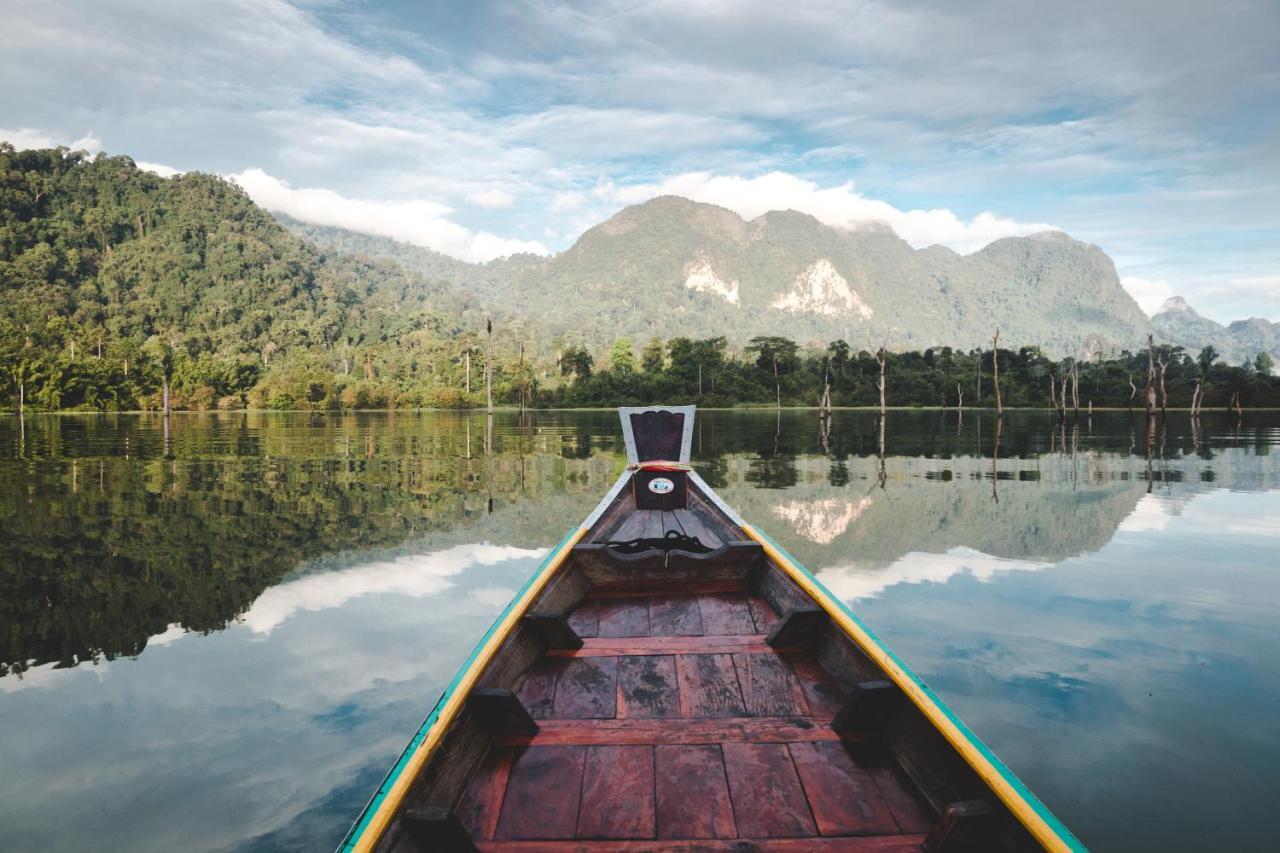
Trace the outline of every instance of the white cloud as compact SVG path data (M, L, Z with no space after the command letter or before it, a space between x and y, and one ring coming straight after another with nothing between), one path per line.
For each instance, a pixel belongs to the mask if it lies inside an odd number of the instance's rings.
M169 178L181 174L181 170L167 165L142 161L137 161L136 164L140 169L151 172L165 178Z
M515 201L515 197L511 192L495 187L471 193L465 197L469 204L486 209L503 209L511 207Z
M91 130L75 140L67 141L65 136L61 137L28 127L12 129L0 128L0 141L8 141L18 150L49 148L65 145L73 150L83 150L93 155L102 150L101 139Z
M1117 530L1123 532L1138 532L1161 531L1167 528L1175 514L1172 503L1154 495L1144 495L1137 503L1131 513L1118 525Z
M257 634L268 634L296 612L324 610L341 606L358 597L371 594L394 594L400 596L425 597L437 594L451 586L451 579L477 566L490 565L513 559L535 559L544 555L547 549L523 549L518 547L476 544L458 546L438 552L401 557L393 560L372 562L341 570L310 575L270 588L262 594L240 620ZM492 603L493 595L486 598L481 591L476 598L484 603Z
M671 194L725 207L748 219L753 219L771 210L794 210L809 214L828 225L852 229L874 223L887 224L900 236L918 249L939 243L960 252L973 252L1000 238L1025 235L1053 229L1051 225L1040 223L1023 223L985 211L966 221L947 209L901 210L886 202L866 197L855 190L852 182L826 187L785 172L774 171L753 178L697 172L680 174L657 183L617 187L606 185L597 189L598 194L611 196L615 201L630 204L660 195Z
M560 212L572 210L579 208L586 203L586 197L582 192L576 191L565 191L555 193L549 207L550 212Z
M257 168L251 168L228 177L247 191L255 202L270 210L281 212L300 220L390 238L425 247L465 260L482 262L520 252L547 254L547 249L540 242L509 239L484 232L475 232L448 219L451 208L432 201L422 200L390 201L348 198L334 191L320 188L295 188Z
M1052 567L1054 562L1022 559L1012 559L989 555L971 548L959 546L940 554L921 552L910 552L883 569L867 570L853 565L832 567L818 572L817 577L836 597L846 602L873 597L888 588L900 584L943 583L960 574L969 574L984 582L989 581L998 573L1016 571L1039 571Z
M1135 276L1123 276L1120 283L1134 299L1142 310L1149 316L1153 315L1158 312L1165 301L1175 295L1172 287L1167 280L1149 280Z
M1262 303L1280 304L1280 275L1262 275L1256 276L1235 277L1223 284L1211 285L1205 289L1206 294L1217 297L1242 298L1250 299Z

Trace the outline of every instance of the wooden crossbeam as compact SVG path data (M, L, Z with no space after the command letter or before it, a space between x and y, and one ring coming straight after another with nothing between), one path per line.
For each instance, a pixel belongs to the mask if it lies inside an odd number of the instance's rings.
M843 733L872 734L882 731L901 709L903 697L899 688L892 681L868 681L857 683L832 722L832 728Z

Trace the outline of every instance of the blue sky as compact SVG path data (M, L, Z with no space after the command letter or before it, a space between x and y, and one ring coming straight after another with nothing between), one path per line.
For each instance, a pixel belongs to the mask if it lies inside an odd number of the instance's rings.
M1264 0L1039 3L821 2L449 3L250 0L73 2L0 0L0 136L21 145L61 143L125 154L159 169L202 170L233 176L261 203L303 218L393 236L480 261L516 250L557 251L621 207L666 191L719 203L750 217L772 208L797 208L837 226L884 220L916 246L938 242L969 252L998 237L1055 227L1105 248L1144 308L1176 292L1215 320L1280 314L1280 3Z

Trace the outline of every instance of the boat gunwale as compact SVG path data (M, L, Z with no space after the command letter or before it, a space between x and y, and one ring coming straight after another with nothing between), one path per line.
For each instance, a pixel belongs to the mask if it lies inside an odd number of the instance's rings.
M440 743L483 671L508 638L519 619L572 552L573 548L589 530L589 526L580 524L562 539L489 627L460 668L344 838L338 849L339 853L371 851L385 833L404 802L411 787Z
M696 472L689 470L690 482L750 538L760 544L769 560L824 609L849 640L869 657L900 689L1012 814L1045 849L1057 851L1088 851L1072 833L924 681L814 575L769 536L741 518ZM485 632L339 845L339 853L373 850L392 823L413 784L435 752L486 667L509 638L520 618L615 500L634 473L628 467L590 514L558 543Z
M877 665L901 689L932 725L951 745L965 762L999 798L1012 814L1045 849L1056 851L1085 851L1089 850L919 676L814 575L767 534L744 521L741 528L750 537L761 544L770 560L827 612L847 637Z

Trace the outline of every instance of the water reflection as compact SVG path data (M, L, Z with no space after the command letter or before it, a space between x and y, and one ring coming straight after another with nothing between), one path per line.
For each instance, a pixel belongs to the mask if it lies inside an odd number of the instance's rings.
M167 435L161 417L40 417L0 421L0 706L7 723L0 747L0 820L9 830L0 848L313 849L332 844L482 631L547 549L594 505L624 464L613 413L532 413L507 415L173 415ZM938 413L701 413L693 440L696 467L747 517L768 530L864 616L1094 848L1099 849L1203 849L1210 824L1223 847L1263 849L1263 793L1280 785L1280 734L1272 710L1280 699L1280 639L1274 629L1280 474L1270 449L1280 438L1280 416L1068 416L970 411Z

